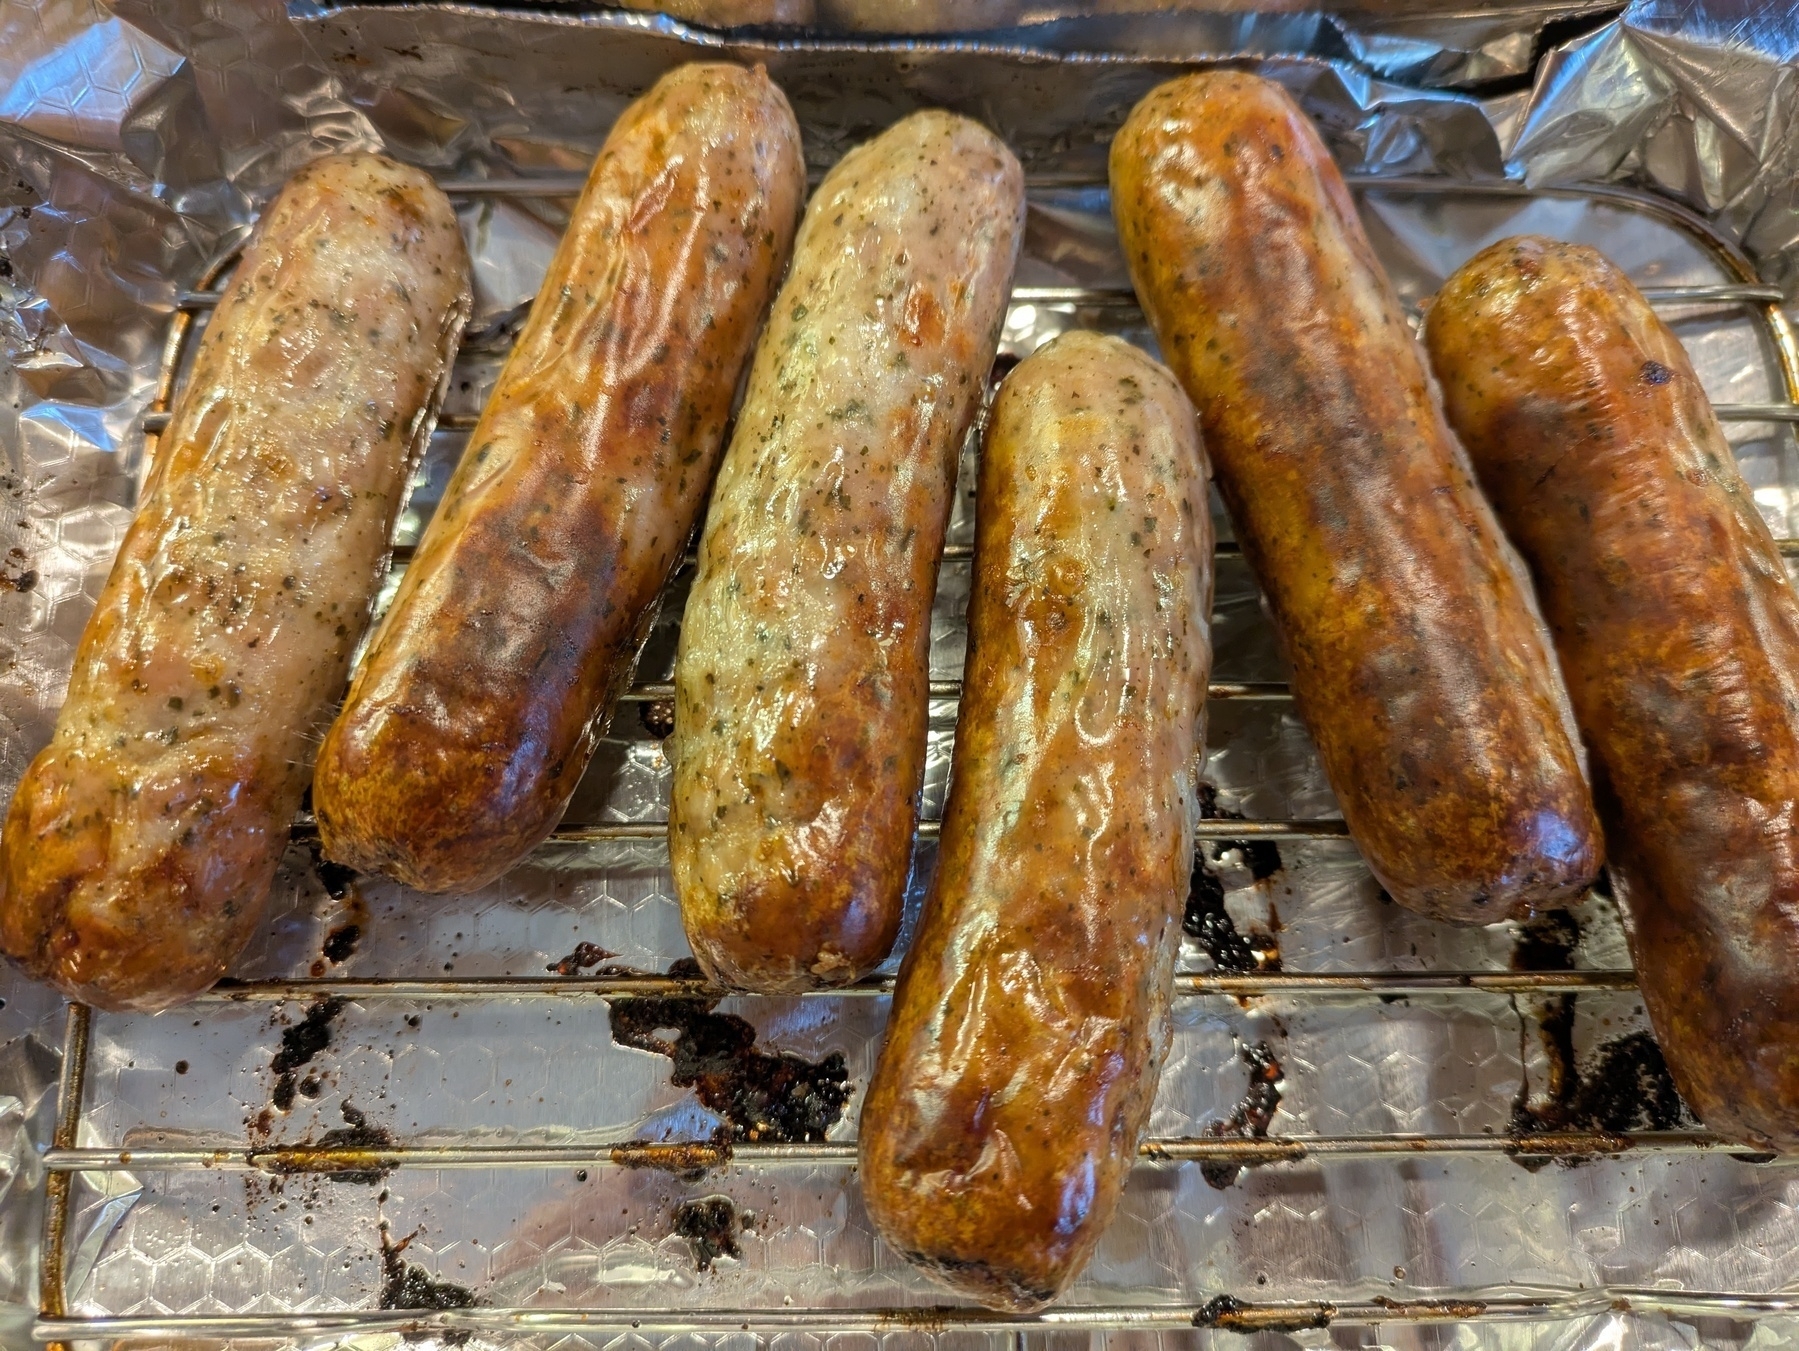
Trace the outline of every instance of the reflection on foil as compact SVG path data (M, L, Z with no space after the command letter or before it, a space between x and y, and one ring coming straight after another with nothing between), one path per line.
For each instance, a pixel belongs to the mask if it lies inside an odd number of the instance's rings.
M45 1175L38 1151L48 1144L53 1122L57 1055L34 1036L26 1033L0 1047L0 1346L23 1346L27 1340L30 1319L36 1308L36 1252L42 1220L42 1191Z
M67 1257L66 1278L69 1288L78 1289L88 1280L107 1243L144 1194L143 1184L130 1172L116 1171L76 1177L73 1208L80 1221L75 1242Z
M0 52L0 120L47 140L107 150L123 150L122 137L134 109L181 68L182 57L140 29L109 16L98 6L50 6L42 13L43 41Z

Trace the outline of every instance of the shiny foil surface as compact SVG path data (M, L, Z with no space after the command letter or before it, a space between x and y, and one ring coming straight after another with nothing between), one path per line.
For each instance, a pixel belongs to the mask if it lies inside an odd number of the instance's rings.
M1451 179L1460 191L1353 180L1373 245L1413 310L1481 246L1527 230L1595 245L1650 288L1739 281L1695 227L1743 247L1765 281L1795 284L1799 136L1789 91L1799 26L1770 8L1640 3L1610 22L1540 8L1464 16L1240 14L1007 18L964 41L725 33L647 14L441 6L54 0L0 11L0 507L0 794L48 739L80 634L136 503L145 410L176 304L297 166L331 149L380 149L450 179L584 172L613 118L663 71L690 58L762 61L793 102L815 176L855 143L919 106L942 105L987 121L1021 156L1030 205L1017 286L1125 287L1102 173L1109 134L1144 91L1194 60L1238 54L1294 91L1349 174ZM67 1249L70 1313L85 1317L324 1313L423 1299L490 1307L784 1311L933 1305L939 1294L875 1238L852 1171L840 1163L773 1166L739 1162L703 1173L574 1165L412 1169L333 1180L215 1169L94 1173L76 1178ZM1648 1153L1548 1166L1494 1154L1289 1162L1244 1170L1140 1165L1090 1268L1058 1307L1348 1300L1497 1299L1531 1293L1577 1301L1576 1319L1272 1330L1248 1345L1443 1347L1781 1346L1799 1320L1679 1311L1679 1291L1773 1295L1799 1284L1799 1174L1719 1154ZM366 1129L413 1145L701 1140L758 1129L734 1094L654 1048L656 1021L754 1041L756 1073L805 1062L822 1106L803 1132L848 1144L886 1014L884 997L839 995L647 1009L585 997L447 997L429 991L328 1003L209 1000L158 1016L97 1016L79 1144L134 1149L295 1144ZM1634 992L1569 996L1180 997L1148 1136L1505 1135L1545 1111L1566 1050L1586 1083L1631 1066L1645 1024ZM480 892L437 899L319 869L303 842L290 848L262 929L234 976L438 981L623 967L661 973L687 954L661 841L554 845ZM1586 900L1551 931L1448 929L1386 905L1347 843L1214 839L1180 969L1280 961L1285 972L1508 971L1514 963L1623 967L1624 941L1609 901ZM36 1302L36 1255L63 1009L56 995L7 969L0 992L0 1341L25 1337ZM566 199L456 196L475 269L476 319L450 385L445 421L477 413L566 221ZM1268 819L1336 816L1308 738L1281 701L1213 699L1208 711L1208 808ZM1714 401L1750 405L1789 399L1763 317L1743 303L1661 303ZM662 821L671 775L654 703L624 703L568 813L574 823ZM1230 554L1217 562L1214 682L1283 680L1252 580ZM1731 420L1725 431L1775 535L1799 535L1799 459L1786 423ZM1134 307L1040 291L1011 305L1001 359L1078 326L1151 341ZM868 1332L770 1332L780 1351L1018 1345L1010 1332L935 1331L929 1322ZM753 1332L641 1330L620 1314L582 1334L522 1335L546 1346L751 1346ZM931 645L932 681L960 678L969 562L943 565ZM1041 1324L1018 1333L1026 1346L1239 1346L1234 1332L1059 1332ZM415 544L467 437L440 428L417 476L398 542ZM932 702L922 815L942 815L955 704ZM677 574L636 679L668 681L686 574ZM972 541L973 444L964 450L948 542ZM1575 189L1608 182L1636 185L1699 219ZM934 862L925 840L907 892L914 912ZM1653 1075L1622 1095L1624 1115L1655 1104Z

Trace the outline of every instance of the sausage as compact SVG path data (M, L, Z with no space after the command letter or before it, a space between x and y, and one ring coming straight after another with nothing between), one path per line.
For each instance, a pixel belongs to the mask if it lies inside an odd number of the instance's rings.
M470 309L470 267L452 207L426 174L374 154L344 154L302 167L265 212L203 338L119 554L82 636L52 741L30 765L14 796L0 843L0 946L28 972L75 998L106 1009L159 1009L192 997L218 980L255 930L309 776L312 741L340 694L385 564L393 525Z
M786 99L761 68L696 63L671 71L620 116L602 149L527 321L319 756L312 799L327 856L435 892L476 889L511 868L554 829L631 674L667 577L686 545L709 488L738 379L787 257L805 188L799 133Z
M1313 126L1278 85L1241 73L1209 72L1176 79L1152 91L1129 115L1109 155L1114 210L1131 275L1167 360L1195 402L1216 478L1288 659L1295 709L1311 733L1351 834L1376 878L1399 903L1439 919L1488 924L1572 898L1593 881L1601 860L1601 838L1561 687L1522 577L1452 435L1399 301L1378 265L1341 177Z
M1003 143L974 121L930 110L910 116L844 157L819 186L800 229L793 267L771 314L708 515L677 651L669 850L687 937L710 978L767 993L842 984L866 974L887 955L897 932L924 767L930 615L960 448L984 393L1023 230L1023 172Z
M1770 531L1738 474L1730 448L1680 343L1621 272L1593 249L1526 236L1493 244L1452 276L1430 309L1424 332L1450 417L1503 524L1533 570L1591 760L1614 885L1623 908L1646 1008L1680 1093L1712 1131L1759 1150L1799 1151L1799 604Z
M816 0L619 0L621 7L633 10L650 11L680 20L726 30L743 26L776 25L807 26L816 19Z
M1205 461L1191 405L1164 368L1120 339L1071 331L1025 359L1002 384L982 450L966 672L937 872L898 982L885 1042L865 1101L859 1134L863 1196L883 1239L947 1285L995 1307L1028 1312L1056 1297L1083 1268L1121 1197L1168 1048L1174 964L1191 868L1210 643L1212 537Z

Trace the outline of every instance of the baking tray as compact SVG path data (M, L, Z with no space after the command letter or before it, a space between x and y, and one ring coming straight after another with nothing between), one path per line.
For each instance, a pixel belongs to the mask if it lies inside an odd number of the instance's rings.
M1531 1344L1556 1320L1659 1319L1736 1338L1799 1311L1799 1173L1734 1152L1677 1111L1637 1112L1659 1083L1615 912L1593 896L1548 930L1437 926L1387 903L1357 860L1291 705L1257 595L1222 517L1206 774L1215 814L1202 823L1193 928L1181 956L1175 1039L1137 1171L1091 1269L1057 1307L1030 1319L956 1308L875 1238L854 1183L854 1122L885 1016L891 969L853 989L794 998L714 997L674 963L686 954L661 837L669 768L657 735L685 586L677 573L628 697L556 837L521 868L479 893L438 899L321 867L299 820L265 928L228 982L189 1007L153 1017L69 1010L50 1170L38 1338L68 1342L203 1340L306 1344L369 1336L597 1346L754 1335L801 1347L847 1333L947 1342L1207 1330L1336 1338L1377 1323L1382 1345L1442 1345L1436 1323ZM1599 245L1640 282L1686 342L1785 556L1795 557L1799 354L1779 300L1732 244L1691 211L1631 189L1357 176L1351 181L1378 252L1414 311L1458 262L1497 237L1530 229ZM1098 327L1154 348L1116 255L1104 185L1043 173L1030 183L1031 227L1002 342L1001 366L1069 326ZM820 1139L721 1141L734 1106L670 1083L673 1060L617 1035L613 1009L701 1032L752 1028L761 1067L782 1053L849 1096ZM934 617L930 751L911 903L922 897L947 782L972 542L974 437L970 437ZM503 357L512 320L500 313L467 344L395 545L401 569ZM1633 1054L1626 1129L1558 1126L1545 1091L1570 1069L1590 1083ZM226 254L178 304L144 429L150 451L232 256ZM443 180L466 213L557 209L580 182L566 175L525 181Z

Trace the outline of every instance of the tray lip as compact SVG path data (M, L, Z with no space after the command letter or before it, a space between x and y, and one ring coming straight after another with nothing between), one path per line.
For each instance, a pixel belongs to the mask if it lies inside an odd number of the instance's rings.
M1564 1321L1620 1312L1682 1317L1760 1318L1799 1315L1799 1296L1636 1287L1547 1288L1538 1296L1457 1288L1408 1300L1299 1300L1246 1303L1222 1294L1205 1303L1064 1304L1033 1317L1011 1317L968 1306L759 1308L494 1307L444 1312L352 1310L278 1314L71 1316L61 1274L74 1175L144 1166L143 1151L105 1151L77 1149L93 1010L69 1005L46 1209L39 1313L31 1333L38 1342L61 1342L109 1336L128 1340L172 1332L244 1337L429 1330L498 1332L513 1335L607 1329L679 1332L756 1330L983 1331L1221 1327L1249 1331L1397 1322ZM1761 280L1751 258L1702 214L1663 194L1634 184L1571 183L1534 186L1516 178L1458 178L1450 174L1345 174L1356 190L1401 194L1459 194L1606 201L1659 219L1699 239L1724 269L1745 284ZM1780 301L1755 302L1763 310L1792 399L1799 403L1799 349ZM195 310L176 307L151 408L171 402L183 347L195 321ZM238 254L234 248L211 260L196 289L214 287ZM483 5L338 6L338 8L421 8L506 13ZM1235 834L1253 832L1256 822L1215 823ZM146 431L146 466L155 454L156 431ZM1196 60L1171 63L1184 69L1230 63ZM567 997L598 994L569 980ZM1267 1143L1304 1146L1306 1137L1284 1137ZM830 50L895 50L849 43ZM1626 972L1593 972L1602 979L1622 980ZM1130 64L1158 65L1164 62L1125 57ZM1339 824L1264 822L1268 826ZM1331 66L1320 58L1302 57L1308 63Z

